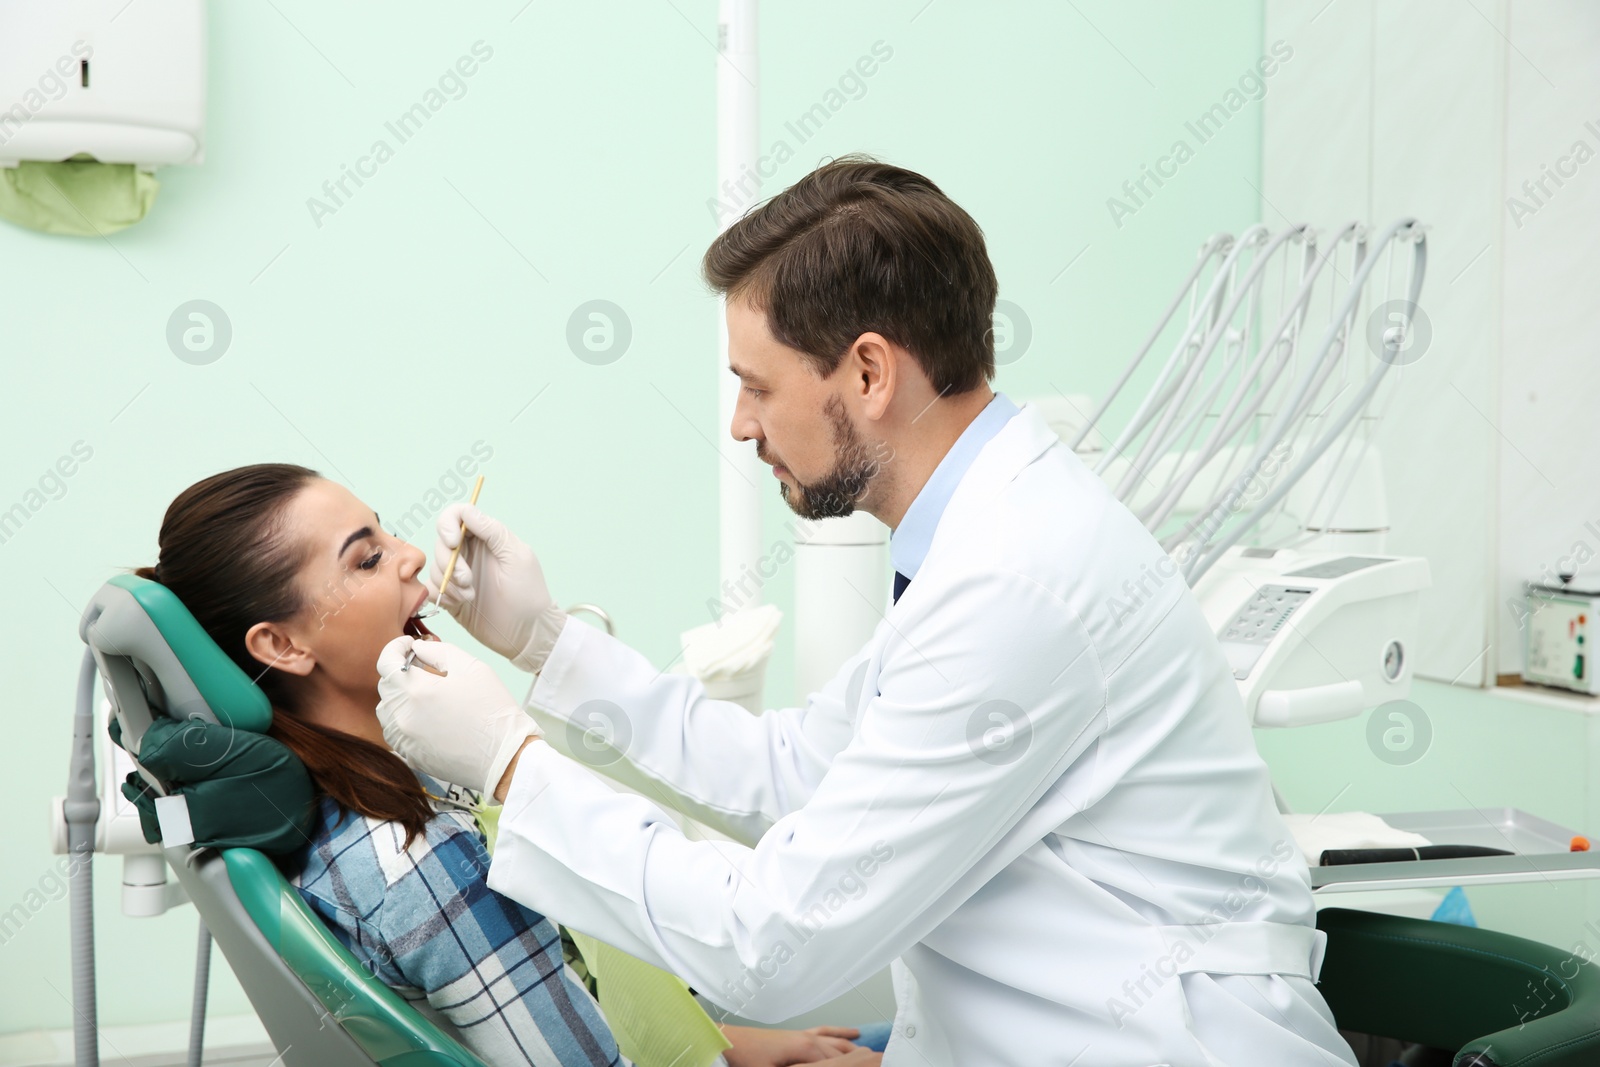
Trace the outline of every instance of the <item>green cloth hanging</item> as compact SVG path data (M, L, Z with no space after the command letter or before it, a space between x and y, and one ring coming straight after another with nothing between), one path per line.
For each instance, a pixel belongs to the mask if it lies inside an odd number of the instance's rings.
M62 162L22 161L17 166L0 168L0 217L20 226L46 233L79 236L103 236L120 231L142 220L150 210L160 186L156 179L133 164L103 164L84 153Z
M695 999L682 979L576 930L563 929L581 955L581 971L592 988L623 1054L638 1067L709 1067L731 1043ZM497 836L500 805L482 804L473 810L491 856Z

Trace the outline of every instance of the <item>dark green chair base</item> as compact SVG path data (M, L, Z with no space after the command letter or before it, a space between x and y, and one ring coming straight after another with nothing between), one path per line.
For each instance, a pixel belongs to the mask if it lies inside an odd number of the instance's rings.
M1318 985L1340 1028L1457 1051L1454 1067L1593 1067L1600 1062L1600 968L1579 956L1535 941L1475 927L1330 907L1319 912L1316 925L1329 935Z

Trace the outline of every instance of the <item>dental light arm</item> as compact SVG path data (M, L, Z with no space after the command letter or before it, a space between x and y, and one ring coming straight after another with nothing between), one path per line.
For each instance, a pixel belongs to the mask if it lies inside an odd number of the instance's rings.
M1276 505L1366 408L1395 361L1410 325L1411 315L1409 310L1403 328L1389 330L1384 340L1385 352L1357 395L1336 418L1333 424L1289 472L1276 484L1246 517L1217 539L1203 538L1184 573L1191 586ZM1414 245L1414 265L1406 297L1408 309L1415 308L1425 274L1426 252L1425 237L1415 219L1407 218L1394 222L1384 231L1371 255L1363 257L1338 313L1330 323L1311 366L1323 372L1323 362L1341 333L1348 333L1348 321L1363 292L1364 285L1378 258L1377 253L1405 231ZM1274 426L1258 444L1245 471L1229 486L1228 495L1243 495L1262 459L1285 438L1294 416L1311 393L1312 375L1306 375L1288 410L1280 412ZM1201 556L1200 551L1208 547L1210 551ZM1326 372L1315 376L1325 380Z
M1195 264L1152 330L1086 423L1070 443L1071 449L1078 449L1141 364L1185 298L1189 294L1207 264L1218 255L1226 255L1233 242L1231 235L1219 234L1209 239L1202 248Z

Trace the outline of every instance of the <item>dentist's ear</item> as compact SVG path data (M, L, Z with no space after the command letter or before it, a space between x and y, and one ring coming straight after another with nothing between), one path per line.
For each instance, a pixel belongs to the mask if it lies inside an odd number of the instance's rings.
M263 664L295 675L308 676L316 664L314 653L296 644L277 623L263 622L254 625L248 630L245 639L246 648L254 658Z
M894 351L889 341L880 334L869 331L859 336L845 355L851 365L852 378L848 383L848 389L856 393L868 418L877 419L882 417L897 388L901 353Z

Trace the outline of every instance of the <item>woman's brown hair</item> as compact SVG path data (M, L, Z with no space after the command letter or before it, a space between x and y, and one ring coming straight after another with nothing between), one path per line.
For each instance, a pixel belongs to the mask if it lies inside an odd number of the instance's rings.
M215 474L185 489L167 508L159 534L159 564L140 568L134 574L163 584L181 600L211 638L267 695L275 711L269 734L287 746L305 764L318 790L333 799L342 809L403 825L408 846L433 813L418 777L393 752L368 740L307 721L295 714L284 673L255 659L244 644L247 631L256 623L284 621L307 607L296 580L310 547L296 543L283 521L290 501L319 473L293 464L255 464Z

